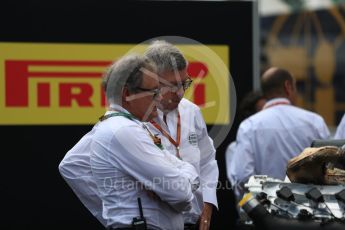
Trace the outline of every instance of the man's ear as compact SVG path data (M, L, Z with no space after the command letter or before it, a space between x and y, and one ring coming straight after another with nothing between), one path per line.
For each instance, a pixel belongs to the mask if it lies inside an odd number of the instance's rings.
M127 102L128 101L127 98L130 94L128 88L126 87L125 86L122 90L122 102Z
M291 87L293 87L290 81L286 80L284 83L284 92L288 97L292 94L293 88Z

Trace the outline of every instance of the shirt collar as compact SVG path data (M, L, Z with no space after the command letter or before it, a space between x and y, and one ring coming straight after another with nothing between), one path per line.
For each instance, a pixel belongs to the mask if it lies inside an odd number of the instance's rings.
M117 104L112 103L109 105L109 109L110 110L106 111L105 115L111 114L117 112L121 112L131 114L131 113L121 106ZM143 124L143 125L147 123L145 122L141 122L140 120L136 119L134 119L134 123L135 122L138 124Z
M272 99L266 102L263 108L264 109L271 107L275 105L287 104L289 105L292 103L286 98L275 98L273 99Z
M129 113L131 112L129 112L121 106L117 104L111 103L109 107L110 108L106 113L106 114L113 113L115 111L127 113L131 114Z
M175 109L170 111L166 114L166 116L167 118L172 116L176 116L177 114L178 108ZM163 121L163 119L164 113L159 109L157 109L158 113L158 117L154 119L160 118L159 119Z

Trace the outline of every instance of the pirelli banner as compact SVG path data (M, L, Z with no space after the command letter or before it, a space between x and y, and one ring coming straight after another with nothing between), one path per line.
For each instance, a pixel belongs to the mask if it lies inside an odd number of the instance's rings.
M136 51L144 52L146 45L126 44L98 45L94 44L60 44L38 43L8 43L0 42L0 85L1 89L0 112L0 125L52 125L75 124L79 125L96 123L98 117L104 113L106 105L106 100L101 85L101 77L107 67L114 61L127 53L136 45ZM207 124L229 125L230 98L223 95L229 95L229 47L225 45L210 45L206 47L201 45L177 45L186 56L189 62L188 74L194 79L193 87L186 91L185 97L198 104L202 111ZM227 66L219 69L219 64L205 55L197 55L201 52L209 52L209 50L216 54L221 61Z

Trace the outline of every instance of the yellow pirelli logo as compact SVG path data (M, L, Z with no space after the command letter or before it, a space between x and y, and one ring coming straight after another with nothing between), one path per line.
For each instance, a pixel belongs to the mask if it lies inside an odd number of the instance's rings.
M115 60L130 52L143 52L147 46L123 45L119 44L113 45L57 44L19 43L0 43L0 82L1 90L0 113L0 125L29 124L93 124L97 122L98 117L105 112L106 100L101 85L101 77L106 68ZM180 50L186 55L189 62L188 73L194 80L193 87L186 92L185 97L199 105L208 124L229 124L229 76L227 68L220 68L218 64L205 56L198 58L205 47L200 45L179 45ZM229 62L229 51L227 46L215 46L209 45L206 51L212 50L227 66Z

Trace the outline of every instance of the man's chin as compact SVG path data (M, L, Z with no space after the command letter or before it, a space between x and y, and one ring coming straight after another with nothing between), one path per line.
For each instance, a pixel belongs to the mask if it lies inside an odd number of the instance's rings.
M170 110L169 111L173 110L177 108L179 104L179 102L173 101L174 102L170 102L166 107L166 110Z
M159 110L165 113L167 113L171 111L176 109L178 107L179 103L180 102L173 101L172 102L166 103L162 103L158 106Z
M152 112L150 115L151 119L157 117L158 115L157 109L153 111Z

